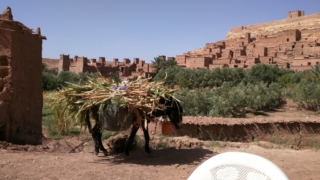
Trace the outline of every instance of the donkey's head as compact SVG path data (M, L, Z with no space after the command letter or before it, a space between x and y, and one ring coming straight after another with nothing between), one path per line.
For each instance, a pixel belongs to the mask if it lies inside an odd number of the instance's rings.
M183 109L181 105L178 101L173 100L171 97L168 99L163 98L161 97L159 101L160 104L165 104L166 107L162 115L167 115L172 123L173 123L176 129L180 129L182 125L182 121Z

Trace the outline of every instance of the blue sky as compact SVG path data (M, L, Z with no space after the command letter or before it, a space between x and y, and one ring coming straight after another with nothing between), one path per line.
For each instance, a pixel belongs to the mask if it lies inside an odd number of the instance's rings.
M290 0L170 0L50 0L0 0L0 12L4 11L7 5L12 8L14 19L33 29L40 27L43 35L48 37L43 43L43 57L58 59L60 54L70 54L71 58L76 55L91 58L105 57L110 61L114 58L119 58L120 62L124 58L132 59L137 57L150 63L157 55L175 56L202 47L207 43L225 39L227 32L233 27L277 20L285 19L288 11L299 10L304 10L306 15L320 12L320 0L306 0L300 1Z

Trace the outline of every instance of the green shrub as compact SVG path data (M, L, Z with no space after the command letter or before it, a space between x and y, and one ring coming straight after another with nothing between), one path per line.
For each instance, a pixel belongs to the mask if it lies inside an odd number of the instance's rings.
M42 72L42 87L44 91L56 90L57 89L59 84L58 81L57 76L54 75L47 72Z
M264 82L265 83L270 84L273 82L277 82L278 78L286 74L292 73L293 71L275 66L268 65L264 64L257 64L248 70L246 77L244 80L244 82L249 83L256 84L260 82Z
M90 77L91 78L93 79L98 77L100 76L99 73L91 73L87 72L83 72L78 74L80 82L80 84L82 84L88 81Z
M217 88L218 89L214 92L213 101L213 105L211 111L209 112L209 116L228 117L235 117L244 116L245 112L246 104L246 97L242 90L243 89L233 88L231 83L226 82L224 83L223 83L221 87Z
M180 88L188 88L190 83L189 82L186 78L182 77L183 78L178 79L178 84Z
M212 99L213 93L208 90L210 89L204 89L200 90L198 89L192 90L185 88L183 88L176 92L176 97L184 103L182 103L184 110L184 115L191 116L208 116L208 114L212 107Z
M172 67L166 68L158 72L154 79L155 81L162 80L167 74L166 85L176 85L174 84L183 85L180 87L198 88L217 87L221 86L225 82L229 82L233 85L237 85L244 79L246 75L246 71L241 68L236 69L222 68L217 68L213 70L205 69L190 69L182 68L178 66L174 66Z
M76 74L68 71L63 71L58 74L58 81L60 86L67 86L67 83L66 82L77 84L81 83L80 82L80 78L79 75Z
M281 89L279 84L275 83L271 83L269 86L265 83L260 83L255 85L251 84L247 84L246 86L242 85L237 88L240 90L246 91L244 92L244 96L246 96L246 105L249 109L256 110L266 110L277 107L280 105L281 99Z
M177 91L176 97L182 101L184 109L184 114L190 116L203 116L226 117L244 117L248 109L256 111L259 110L268 110L279 106L281 101L281 89L279 84L275 83L271 83L269 86L265 83L260 83L255 85L251 84L247 84L242 83L236 86L232 86L232 82L224 82L222 86L216 89L215 91L211 91L207 88L203 89L196 89L192 90L188 89L181 89Z
M320 107L320 83L318 82L310 82L306 80L303 80L295 86L293 90L292 99L296 102L297 102L303 107L307 109L315 111L319 109Z
M165 84L170 86L173 85L177 84L177 78L178 80L177 74L181 74L182 72L180 71L185 71L184 69L178 66L173 66L159 71L153 79L154 81L158 81L162 80L167 76ZM179 78L183 77L185 76L181 76Z

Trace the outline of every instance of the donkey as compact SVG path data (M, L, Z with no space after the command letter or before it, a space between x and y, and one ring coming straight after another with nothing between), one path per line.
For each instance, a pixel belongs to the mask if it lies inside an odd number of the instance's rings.
M113 121L117 121L119 117L124 118L131 123L131 132L128 141L126 142L125 153L127 155L129 155L129 151L132 146L136 133L141 125L144 135L145 141L145 151L150 154L151 152L149 145L149 140L150 140L148 128L144 125L148 123L148 119L161 116L166 115L168 116L171 122L175 127L176 129L180 129L182 125L182 121L183 109L181 105L178 101L173 101L172 98L166 99L161 97L159 100L159 103L165 105L164 110L159 110L152 112L152 115L148 114L144 114L141 110L138 110L141 117L142 117L141 124L139 124L138 118L136 114L128 111L128 108L119 107L116 112L108 110L103 113L111 117L118 117L111 120ZM98 155L100 149L107 157L107 151L104 147L102 143L101 137L103 128L102 125L102 116L98 112L98 107L94 106L89 110L87 110L85 119L89 129L94 141L95 149L95 154ZM91 117L95 120L95 124L93 129L90 122L89 112L91 109Z

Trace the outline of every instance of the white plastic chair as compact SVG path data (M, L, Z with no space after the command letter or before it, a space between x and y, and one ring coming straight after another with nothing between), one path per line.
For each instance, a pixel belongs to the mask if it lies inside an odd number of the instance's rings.
M288 180L288 178L283 172L280 168L270 161L262 157L252 154L241 152L226 152L214 156L207 160L199 166L196 169L189 177L188 180Z

